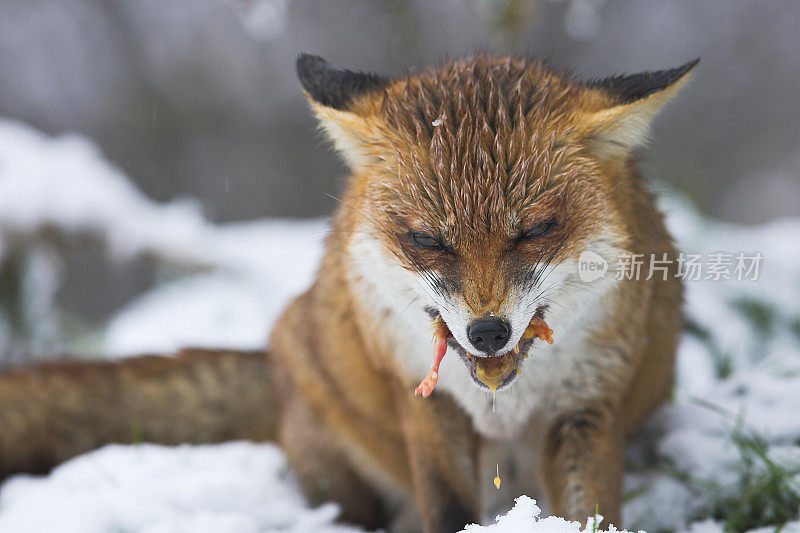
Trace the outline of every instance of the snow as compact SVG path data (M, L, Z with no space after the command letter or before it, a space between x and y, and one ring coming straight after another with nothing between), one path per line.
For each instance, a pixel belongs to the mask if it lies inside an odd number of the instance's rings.
M187 346L250 349L264 349L270 327L291 298L308 287L321 257L322 241L327 233L327 220L311 221L267 221L245 224L229 225L210 231L196 240L196 250L211 271L182 277L162 285L136 299L110 320L105 332L103 352L113 356L170 351Z
M473 524L466 527L463 531L467 533L492 533L515 532L538 533L591 533L596 532L601 533L605 531L627 533L627 530L619 530L612 526L605 530L601 528L603 517L599 514L595 517L589 517L583 527L579 522L569 521L559 517L551 516L540 518L541 510L534 500L527 496L521 496L516 498L514 507L503 515L496 517L496 523L484 526Z
M70 234L102 233L112 253L123 258L139 253L149 252L176 261L198 261L203 259L194 254L192 236L199 235L206 226L197 203L184 201L161 205L151 201L135 188L123 173L105 161L98 148L89 140L74 134L66 134L56 138L50 138L20 123L5 120L0 122L0 224L7 239L16 235L33 235L51 227Z
M46 478L17 476L5 485L0 496L0 531L17 533L58 531L64 533L102 533L124 531L147 533L241 533L273 531L312 532L355 532L355 528L334 524L339 509L332 503L312 509L307 506L280 450L273 445L242 442L230 442L217 445L168 447L150 444L130 446L112 445L84 455L59 466Z
M109 320L102 333L104 351L114 356L147 352L167 352L186 345L247 348L263 348L269 328L289 299L308 286L320 257L328 222L265 220L217 226L205 220L197 203L184 200L161 205L147 198L87 140L74 135L49 137L19 123L0 121L0 258L11 242L24 242L50 229L69 235L89 235L105 246L112 261L126 261L143 254L178 273L136 298ZM786 466L800 464L800 298L800 219L786 219L759 226L742 227L704 219L682 197L669 192L661 196L668 223L683 251L701 253L762 253L764 260L758 281L687 281L686 310L692 328L684 334L679 349L674 401L658 411L628 448L624 518L628 528L702 533L723 531L723 522L709 518L715 501L738 494L742 481L742 458L730 435L742 425L759 433L768 444L768 455ZM163 532L204 531L354 531L348 526L336 526L334 504L312 508L304 501L280 451L270 444L234 443L211 446L110 446L71 460L44 477L16 476L0 489L0 531ZM521 495L513 509L489 526L469 526L465 531L584 531L589 526L541 516L534 500ZM57 280L41 263L31 275L51 292ZM786 525L784 531L800 531L800 520Z
M177 265L184 270L204 270L195 277L184 276L137 299L111 321L105 333L104 354L123 355L169 350L188 345L256 349L264 347L269 326L290 299L308 286L320 257L322 240L328 232L326 220L301 221L273 220L214 225L204 220L198 203L185 200L162 205L152 201L135 188L122 172L107 162L92 141L69 133L53 139L23 124L5 120L0 122L0 259L8 242L34 237L52 229L69 236L90 236L99 242L114 261L125 261L137 256L147 256L167 266ZM39 288L50 282L42 276ZM57 278L56 269L52 269L51 278Z

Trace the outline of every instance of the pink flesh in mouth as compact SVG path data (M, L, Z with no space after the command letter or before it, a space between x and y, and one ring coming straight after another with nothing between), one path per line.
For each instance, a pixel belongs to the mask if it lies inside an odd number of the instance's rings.
M428 398L436 386L438 379L439 366L447 350L447 339L451 334L443 320L440 317L436 322L434 337L434 357L433 364L429 372L415 390L415 397L421 394L423 398Z

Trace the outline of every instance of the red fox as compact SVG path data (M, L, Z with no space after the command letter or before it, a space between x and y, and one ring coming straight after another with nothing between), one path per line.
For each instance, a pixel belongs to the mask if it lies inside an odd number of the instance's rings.
M16 369L0 377L0 476L22 471L44 472L58 462L109 441L207 442L235 438L278 441L311 501L338 501L345 521L397 531L453 532L485 516L491 491L508 507L514 495L543 493L549 512L580 521L598 511L619 525L625 438L669 394L681 317L682 289L672 265L668 276L616 276L612 270L591 283L580 281L579 258L587 251L613 265L622 253L674 258L673 243L637 169L636 150L645 143L652 118L689 78L698 60L667 70L584 82L525 58L476 56L393 79L335 68L318 56L300 55L296 70L315 116L351 170L314 285L291 303L274 327L266 353L188 350L174 357L146 357L106 363L63 362ZM503 474L502 490L488 489L497 467Z

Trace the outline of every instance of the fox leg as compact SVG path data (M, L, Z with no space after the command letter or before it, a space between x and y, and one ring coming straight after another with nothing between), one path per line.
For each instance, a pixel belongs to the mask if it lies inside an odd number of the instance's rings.
M542 460L542 476L551 513L582 522L595 514L596 506L604 517L604 524L620 525L620 509L622 494L624 439L624 432L617 427L616 419L593 408L584 408L558 417L551 425L545 443Z
M267 440L273 438L276 415L268 380L269 367L265 353L198 350L186 350L172 357L144 356L117 361L95 362L66 361L33 365L10 370L0 376L0 478L16 472L43 473L62 461L105 444L147 441L167 444L216 442L233 439Z
M388 519L381 497L356 470L336 435L315 413L298 392L287 391L280 400L283 406L278 439L294 472L300 480L304 494L315 504L334 501L342 508L340 517L343 521L360 525L370 529L385 527Z
M468 418L452 399L442 394L435 394L424 400L413 395L413 385L393 382L393 392L397 409L401 417L402 431L405 438L416 498L425 532L432 533L460 531L466 524L479 522L478 485L479 439L472 430Z

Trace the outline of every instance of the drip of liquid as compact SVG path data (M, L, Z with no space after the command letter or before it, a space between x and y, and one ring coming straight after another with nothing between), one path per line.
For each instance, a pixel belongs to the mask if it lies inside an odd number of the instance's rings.
M497 490L499 490L501 485L501 479L499 475L499 463L496 463L496 476L494 477L493 482Z
M496 388L493 388L492 391L492 410L493 414L495 412L496 394Z

